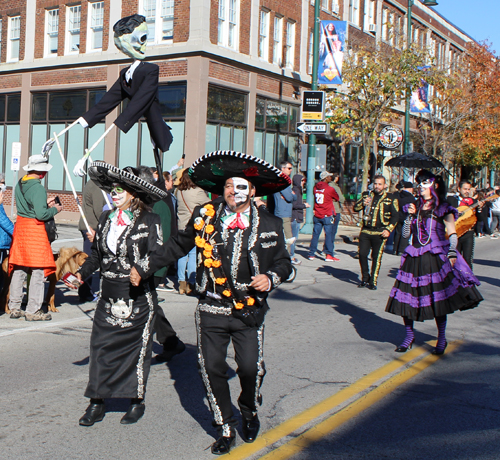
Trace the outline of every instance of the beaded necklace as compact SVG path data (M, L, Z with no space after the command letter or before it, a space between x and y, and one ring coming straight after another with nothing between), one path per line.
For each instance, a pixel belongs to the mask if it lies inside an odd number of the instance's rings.
M419 209L417 216L417 238L421 246L424 246L428 244L430 240L431 236L434 214L435 213L431 212L430 224L429 229L428 231L424 223L420 216L420 211ZM424 228L424 229L427 234L427 241L423 242L421 237L422 227L422 223Z

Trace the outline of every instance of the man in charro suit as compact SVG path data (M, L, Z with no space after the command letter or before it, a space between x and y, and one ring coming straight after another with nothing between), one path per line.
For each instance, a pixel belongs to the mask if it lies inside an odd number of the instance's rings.
M160 258L150 258L150 266L167 265L183 256L196 246L197 250L196 290L199 300L195 314L198 342L198 365L219 437L212 445L212 453L218 455L228 453L235 442L237 420L233 413L229 389L226 358L229 341L233 343L241 388L238 403L242 417L243 441L252 443L258 435L260 424L256 409L261 403L260 387L266 372L263 357L264 331L264 318L269 307L267 302L268 294L289 277L292 269L289 253L286 248L282 220L263 209L255 206L252 197L277 193L290 185L290 178L277 168L256 157L232 151L220 151L207 154L196 161L189 170L190 177L198 186L221 197L202 206L196 207L186 228L168 241ZM136 272L137 280L131 275L131 283L140 281L142 273Z
M471 196L472 184L467 180L461 180L458 185L456 194L447 198L448 203L455 208L462 206L469 206L473 205L478 201ZM474 227L473 227L458 238L457 251L460 252L471 269L473 269L474 249L475 244Z
M359 288L367 287L372 290L376 290L379 271L384 250L388 237L398 222L399 210L398 201L386 193L386 182L384 176L380 175L375 175L373 185L373 192L368 194L364 193L361 199L357 201L354 207L354 212L364 211L363 223L359 238L359 259L361 271L361 281L358 285ZM372 259L371 274L369 269L368 258L370 251Z

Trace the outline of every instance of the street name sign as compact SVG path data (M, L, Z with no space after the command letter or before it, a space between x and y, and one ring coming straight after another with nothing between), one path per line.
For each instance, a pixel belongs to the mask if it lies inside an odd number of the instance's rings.
M328 124L326 123L311 123L297 122L296 126L296 130L303 133L324 134L328 134Z

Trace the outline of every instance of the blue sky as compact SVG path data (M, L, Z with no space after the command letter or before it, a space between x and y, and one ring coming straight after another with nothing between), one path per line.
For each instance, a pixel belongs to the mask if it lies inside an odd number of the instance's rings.
M496 54L500 56L500 29L499 25L500 15L500 0L438 0L438 5L432 8L452 23L477 41L489 40L492 44L492 49L496 50Z

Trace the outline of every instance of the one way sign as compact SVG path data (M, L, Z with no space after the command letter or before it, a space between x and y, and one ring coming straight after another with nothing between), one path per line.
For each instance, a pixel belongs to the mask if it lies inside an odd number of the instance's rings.
M296 126L296 130L303 133L312 133L327 134L328 132L328 124L326 123L310 123L298 122Z

